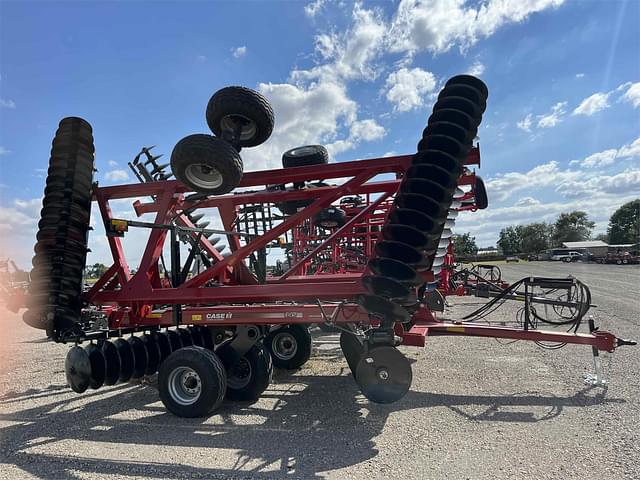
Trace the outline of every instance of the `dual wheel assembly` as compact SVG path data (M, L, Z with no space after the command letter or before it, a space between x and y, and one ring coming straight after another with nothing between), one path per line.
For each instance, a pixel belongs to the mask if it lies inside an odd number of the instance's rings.
M220 332L201 326L149 332L139 336L132 335L127 339L104 340L81 347L77 345L69 350L65 363L65 370L68 383L75 392L82 393L89 388L94 389L158 373L158 387L161 399L168 410L178 416L187 417L197 417L206 415L216 409L225 398L234 401L256 401L271 383L273 368L292 369L300 368L310 357L312 340L306 325L289 325L272 329L267 335L257 341L241 354L232 351Z

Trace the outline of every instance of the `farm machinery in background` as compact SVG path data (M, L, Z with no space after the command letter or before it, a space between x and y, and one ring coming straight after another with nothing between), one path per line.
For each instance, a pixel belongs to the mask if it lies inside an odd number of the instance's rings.
M452 279L449 267L451 229L459 212L488 206L484 184L468 166L480 164L479 146L472 144L486 106L487 87L475 77L462 75L451 78L441 91L415 154L330 164L325 148L314 144L285 151L282 168L244 173L240 150L264 143L273 131L274 114L264 96L244 87L227 87L215 93L207 104L206 121L214 135L193 134L178 141L166 165L146 147L129 165L141 183L101 187L93 182L94 150L91 126L75 116L62 120L53 142L37 238L27 310L23 317L28 324L44 330L55 341L75 344L66 356L65 369L69 385L77 393L158 372L158 389L163 403L174 414L187 417L206 415L220 405L224 397L234 400L256 400L268 386L274 368L299 368L312 353L308 324L328 324L340 330L341 349L362 393L372 402L391 403L406 395L413 377L408 359L396 348L400 345L424 346L426 337L442 335L491 337L590 345L596 350L612 351L625 342L594 327L587 333L539 330L528 309L519 325L505 328L478 322L437 320L439 285ZM97 202L114 262L87 292L82 290L92 201ZM134 275L125 258L126 239L133 229L146 229L149 237ZM132 198L135 215L153 214L153 222L113 217L110 202ZM583 298L570 299L577 323L589 309ZM84 329L86 315L103 318L103 328ZM536 285L560 285L555 279L530 279Z

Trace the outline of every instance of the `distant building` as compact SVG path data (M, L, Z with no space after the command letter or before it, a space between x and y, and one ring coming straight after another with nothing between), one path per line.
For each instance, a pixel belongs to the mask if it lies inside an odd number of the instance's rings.
M603 241L597 240L592 240L594 241L566 242L562 244L564 248L582 253L589 253L595 256L604 256L608 253L609 249L609 245Z

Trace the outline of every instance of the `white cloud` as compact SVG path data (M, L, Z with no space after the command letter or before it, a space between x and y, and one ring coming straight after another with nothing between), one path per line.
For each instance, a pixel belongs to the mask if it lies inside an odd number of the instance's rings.
M242 57L246 54L247 50L247 46L239 46L241 47L236 47L231 49L232 54L234 58L238 58Z
M640 136L631 143L623 146L618 150L618 157L623 158L631 158L640 157Z
M584 196L589 196L593 197L599 194L631 194L640 191L640 169L628 169L620 173L611 176L601 175L586 180L576 181L569 181L561 184L556 187L556 191L569 198Z
M401 0L392 23L389 37L390 49L397 52L405 51L412 52L428 50L434 53L442 53L457 45L463 50L474 44L481 38L489 37L505 24L522 22L534 13L561 5L564 0L524 0L520 1L492 0L481 3L478 7L466 5L470 2L463 0Z
M367 120L357 121L352 124L350 131L350 136L355 142L379 140L386 134L386 130L373 119L365 119Z
M575 78L579 78L578 79L586 77L584 73L576 73L575 76Z
M10 153L12 152L6 148L2 146L0 146L0 156L2 155L6 155Z
M304 11L307 16L311 18L314 18L320 11L323 7L326 2L326 0L315 0L315 1L308 4L304 7Z
M410 69L402 68L390 74L387 78L385 84L387 100L394 105L394 111L401 112L409 111L417 108L423 105L424 95L435 90L436 82L434 75L430 72L417 68Z
M15 109L16 107L16 105L14 101L10 99L4 99L0 98L0 108Z
M531 128L533 121L533 116L530 112L523 120L517 122L517 127L526 132L531 132Z
M542 188L553 186L580 178L581 173L569 170L560 170L558 162L552 161L544 164L538 165L526 172L515 172L501 173L490 179L486 183L488 192L490 192L491 196L501 201L507 199L516 192L529 189Z
M616 149L609 149L604 151L593 154L585 158L580 164L584 167L588 168L605 166L614 163L616 157L618 152Z
M621 100L632 104L634 108L640 107L640 82L632 83L621 99Z
M477 76L481 76L484 73L485 69L485 65L479 61L475 61L468 70L467 73L471 75Z
M118 166L118 163L117 162L113 160L109 160L108 163L109 166L114 167Z
M606 93L600 92L592 95L584 99L577 108L573 111L572 115L581 115L590 116L609 107L608 99L611 94L611 92Z
M108 171L105 175L105 179L107 180L114 181L125 181L129 179L128 171L119 169L115 169L115 170Z
M566 114L566 109L567 101L563 102L558 102L552 107L551 112L545 115L538 115L538 121L537 126L540 128L551 128L555 126L562 121L562 117Z

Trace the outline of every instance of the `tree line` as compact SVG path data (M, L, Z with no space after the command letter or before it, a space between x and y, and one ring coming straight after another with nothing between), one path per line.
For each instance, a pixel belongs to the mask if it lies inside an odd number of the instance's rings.
M570 242L590 240L595 223L589 219L587 213L582 211L574 211L567 213L561 213L554 223L538 222L521 225L510 225L504 228L500 232L497 245L504 255L509 255L519 253L538 253L548 249L559 247L565 242ZM610 244L635 244L640 242L640 198L623 205L614 212L610 219L606 234L597 235L595 239L604 241ZM469 233L453 236L454 250L458 256L469 256L476 255L478 250L475 240Z

